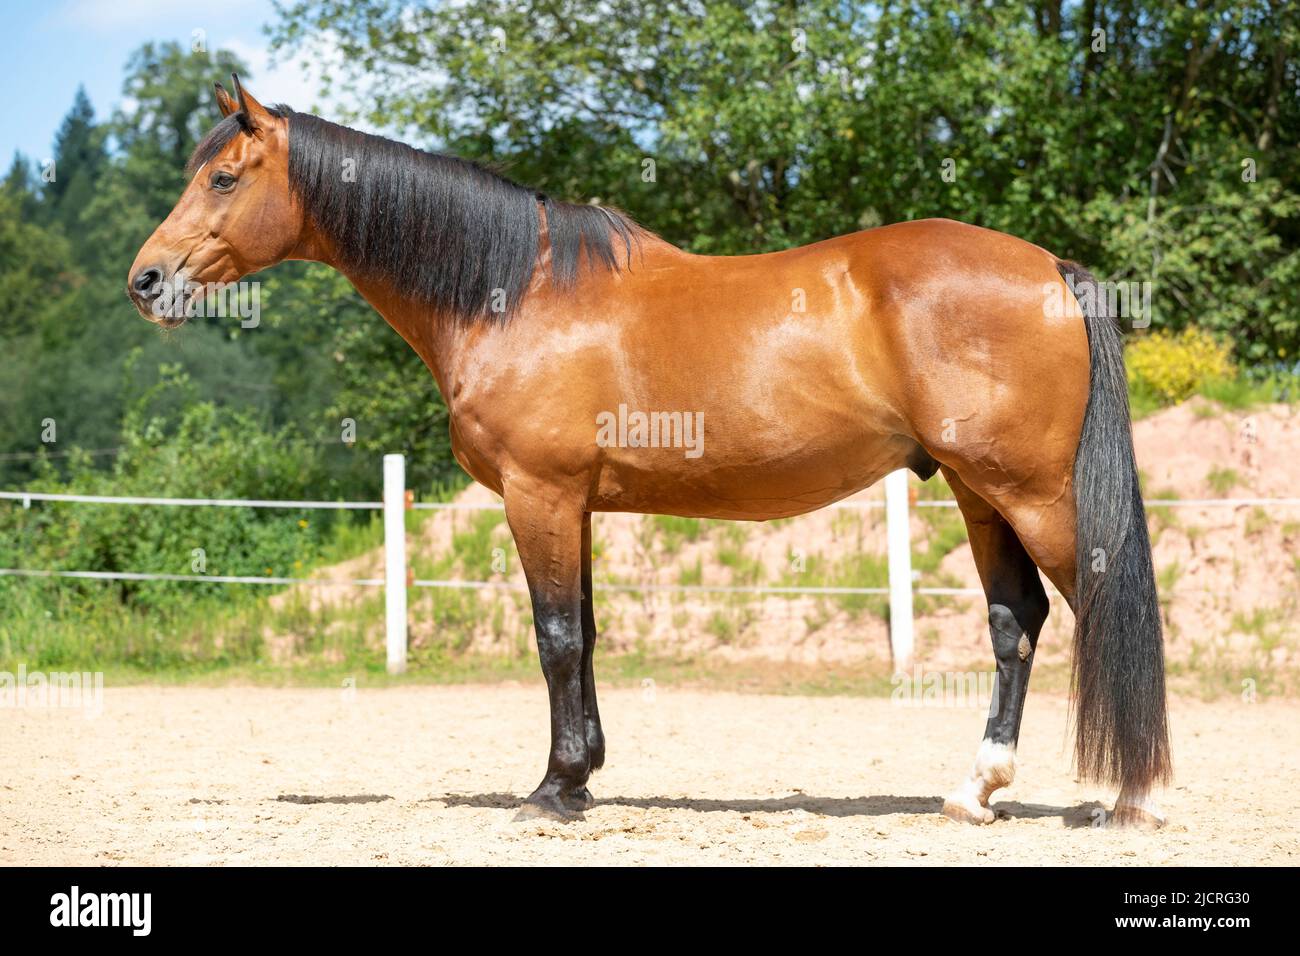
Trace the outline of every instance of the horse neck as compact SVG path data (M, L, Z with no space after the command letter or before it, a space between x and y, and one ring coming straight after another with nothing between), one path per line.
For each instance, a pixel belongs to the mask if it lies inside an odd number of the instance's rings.
M355 274L343 265L324 237L313 235L305 239L296 257L323 262L343 274L366 300L419 355L433 374L450 409L454 400L459 372L465 364L473 362L474 347L485 345L505 328L505 324L489 319L465 319L443 314L386 279ZM543 230L533 277L523 301L509 320L509 324L526 323L550 312L551 298L556 293L550 282L551 250L543 218ZM650 233L641 233L636 253L637 268L668 258L690 257L688 253ZM584 270L577 281L600 286L615 281L615 276L599 270ZM588 291L600 296L600 288Z
M394 287L390 281L354 275L333 263L329 264L346 276L362 296L416 352L433 374L443 395L449 397L448 392L467 332L466 323L457 321L453 317L441 315L426 304L417 301L404 291Z

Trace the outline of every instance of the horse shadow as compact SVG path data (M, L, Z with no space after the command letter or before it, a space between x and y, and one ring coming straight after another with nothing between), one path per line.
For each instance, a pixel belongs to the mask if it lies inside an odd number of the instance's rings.
M273 799L277 802L283 802L307 805L316 804L361 804L385 802L395 799L390 795L380 794L333 795L328 796L304 794L280 794Z
M931 796L875 795L856 797L823 797L801 793L795 793L785 797L724 799L655 796L643 797L617 796L597 798L595 808L614 806L637 809L687 810L700 813L729 812L744 814L774 814L798 810L823 817L878 817L896 815L941 815L943 799ZM1104 806L1095 800L1067 807L1008 801L991 804L998 820L1059 817L1067 828L1082 828L1094 826L1099 814L1105 814ZM453 793L426 798L420 802L440 803L448 807L467 807L483 809L517 809L524 798L514 793L492 792L475 794Z

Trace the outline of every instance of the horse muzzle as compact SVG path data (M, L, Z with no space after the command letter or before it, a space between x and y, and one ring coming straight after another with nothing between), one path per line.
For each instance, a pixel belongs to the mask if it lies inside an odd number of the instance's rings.
M177 272L169 278L162 267L155 265L140 268L129 277L126 291L128 296L144 318L166 329L177 328L187 320L186 308L190 297L184 272Z

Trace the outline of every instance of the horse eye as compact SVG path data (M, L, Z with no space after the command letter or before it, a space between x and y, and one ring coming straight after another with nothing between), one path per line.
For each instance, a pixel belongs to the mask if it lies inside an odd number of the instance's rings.
M213 173L210 179L210 184L213 189L224 192L231 190L237 181L233 175L223 171L218 171Z

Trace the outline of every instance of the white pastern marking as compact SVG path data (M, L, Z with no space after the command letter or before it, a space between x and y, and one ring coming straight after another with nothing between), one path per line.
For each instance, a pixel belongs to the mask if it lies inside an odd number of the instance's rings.
M970 776L949 799L970 809L987 808L989 796L996 790L1010 785L1015 775L1015 747L986 739L980 744Z

